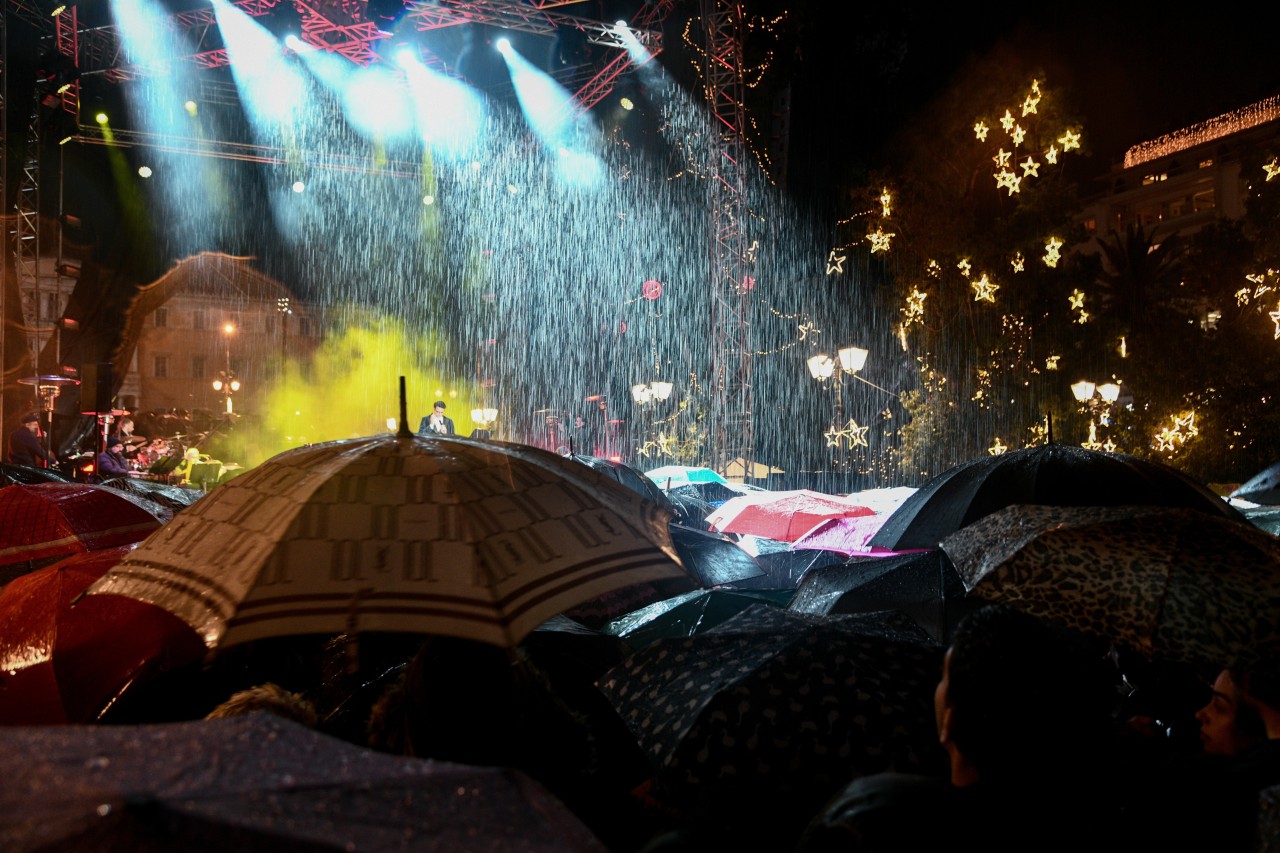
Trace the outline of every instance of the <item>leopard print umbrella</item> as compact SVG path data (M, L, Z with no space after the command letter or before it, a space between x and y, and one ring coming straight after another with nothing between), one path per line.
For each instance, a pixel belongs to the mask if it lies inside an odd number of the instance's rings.
M1153 656L1211 665L1246 665L1280 655L1280 539L1247 523L1192 510L1149 506L1060 507L1016 504L990 514L942 540L941 546L960 574L971 597L1007 602L1040 616Z

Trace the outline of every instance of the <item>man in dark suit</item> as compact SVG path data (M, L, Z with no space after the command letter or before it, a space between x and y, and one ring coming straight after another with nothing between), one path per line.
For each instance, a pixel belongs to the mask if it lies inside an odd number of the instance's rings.
M456 433L453 420L444 414L446 406L443 401L436 401L433 405L433 410L431 414L421 419L418 431L419 435L452 435Z
M33 412L23 417L21 425L8 435L7 457L9 462L35 468L57 465L57 458L45 450L40 441L40 417Z

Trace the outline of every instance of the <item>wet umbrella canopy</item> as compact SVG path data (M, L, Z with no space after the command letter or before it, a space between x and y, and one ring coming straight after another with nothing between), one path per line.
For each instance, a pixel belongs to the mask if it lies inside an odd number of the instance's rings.
M1068 445L1049 444L994 456L986 455L956 466L936 477L905 500L886 520L868 544L893 550L936 547L943 537L999 509L1016 503L1062 506L1145 505L1190 508L1216 516L1240 520L1242 514L1205 485L1162 462Z
M1161 507L1056 507L1016 505L998 511L944 539L941 548L954 564L972 598L1005 602L1060 624L1131 648L1146 655L1208 666L1249 665L1260 660L1280 660L1280 539L1247 523L1192 510Z
M142 851L202 850L493 851L603 851L603 846L558 800L521 772L396 757L361 748L264 712L231 718L139 726L0 727L0 764L6 783L0 796L0 847L10 853L56 849Z
M677 560L667 527L670 516L652 502L586 466L539 448L472 439L383 436L315 445L285 452L223 485L177 516L164 530L94 585L89 594L121 593L165 606L197 629L211 648L270 636L371 631L439 633L510 647L545 620L595 597L636 584L666 580L691 582Z

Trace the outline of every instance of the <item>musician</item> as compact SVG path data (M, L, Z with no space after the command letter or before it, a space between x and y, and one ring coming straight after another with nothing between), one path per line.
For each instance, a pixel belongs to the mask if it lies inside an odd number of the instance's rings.
M8 439L7 462L37 468L56 466L58 461L56 456L46 451L40 439L41 435L40 416L36 413L29 413L22 418L21 425L9 434Z
M445 415L446 404L442 401L436 401L433 405L432 414L421 419L418 431L419 435L451 435L455 434L454 421Z
M124 448L124 442L117 434L108 438L107 449L97 455L97 474L100 479L107 479L128 476L130 469L123 452Z

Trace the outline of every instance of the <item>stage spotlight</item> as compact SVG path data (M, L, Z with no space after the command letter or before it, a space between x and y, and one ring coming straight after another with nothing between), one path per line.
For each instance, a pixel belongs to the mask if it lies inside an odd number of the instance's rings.
M510 40L504 37L505 38L499 38L495 43L495 48L501 53L508 56L512 50L512 46Z
M299 194L305 191L306 185L302 180L298 180L293 183L291 187L292 191Z
M100 125L106 126L109 120L108 115L104 112L98 112L95 116L95 121Z
M190 117L196 117L198 111L198 107L196 102L192 100L187 100L184 104L184 108Z
M436 198L432 195L428 194L423 196L423 203L425 206L429 206L433 204Z
M153 173L151 167L144 165L137 168L137 174L141 177L145 179L151 177Z

